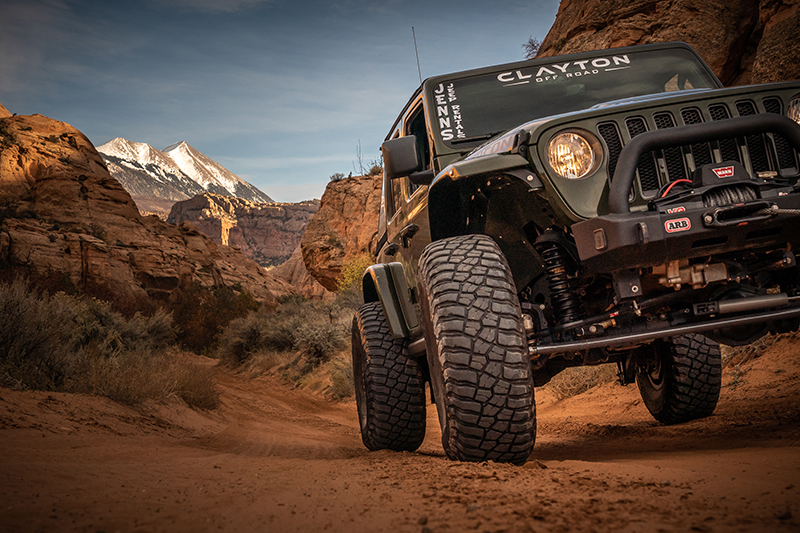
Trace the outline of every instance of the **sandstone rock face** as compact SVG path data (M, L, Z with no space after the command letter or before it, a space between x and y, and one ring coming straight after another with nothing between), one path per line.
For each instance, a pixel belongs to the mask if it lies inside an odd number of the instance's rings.
M213 193L206 193L174 204L167 219L169 223L191 222L199 230L213 239L216 243L240 248L243 253L263 266L273 266L287 261L298 245L308 222L319 207L319 201L310 201L298 203L257 203L235 197L225 196Z
M1 103L0 105L0 118L3 118L12 116L12 115Z
M375 257L382 175L375 176L357 176L329 183L321 199L319 209L310 221L301 241L302 257L308 271L326 290L335 291L341 274L342 266L363 253Z
M274 277L287 283L300 295L310 299L324 299L333 297L334 293L328 290L319 283L308 271L303 260L301 247L298 245L289 259L285 262L269 271Z
M684 41L694 47L725 85L739 85L800 78L800 65L795 59L800 51L800 0L705 0L701 2L689 0L562 0L554 23L542 44L537 57L544 57L589 50L671 41Z
M267 305L276 305L276 296L292 291L290 287L266 273L264 269L235 249L218 245L187 223L176 226L164 223L156 217L142 217L128 193L109 174L100 156L87 138L71 126L39 115L0 118L0 267L19 267L42 274L60 273L77 287L102 286L118 297L165 299L180 286L196 282L206 286L239 284Z

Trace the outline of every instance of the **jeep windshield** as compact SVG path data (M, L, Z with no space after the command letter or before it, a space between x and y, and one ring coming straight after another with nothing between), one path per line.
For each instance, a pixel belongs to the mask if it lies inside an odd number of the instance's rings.
M552 62L538 61L532 65L505 71L440 80L429 89L435 106L430 111L435 114L431 121L442 140L452 148L469 148L523 123L543 117L587 109L605 102L674 91L720 87L719 83L690 51L680 48L618 53L609 50L593 57L580 56L552 58Z

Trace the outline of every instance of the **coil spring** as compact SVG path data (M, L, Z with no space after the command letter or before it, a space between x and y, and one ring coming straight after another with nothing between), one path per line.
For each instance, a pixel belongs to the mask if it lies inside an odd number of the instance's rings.
M548 284L551 302L558 324L563 324L579 320L581 316L580 303L576 294L570 289L567 268L567 261L568 257L565 251L558 244L552 244L541 251L544 262L544 267L548 276Z

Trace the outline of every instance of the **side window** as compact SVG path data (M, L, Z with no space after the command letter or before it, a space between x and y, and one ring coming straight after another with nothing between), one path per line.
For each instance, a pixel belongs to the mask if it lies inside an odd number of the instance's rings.
M424 109L421 103L417 108L413 110L406 121L404 129L406 135L416 135L420 156L424 162L424 169L430 169L430 152L429 141L425 122ZM407 183L409 188L407 193L410 195L421 186L410 183L405 179L401 180Z
M417 104L404 118L402 129L403 136L416 135L419 151L424 162L424 169L430 168L430 152L429 141L425 124L424 108L420 99ZM405 202L407 197L420 187L410 183L407 178L397 178L390 181L384 180L384 189L388 219L392 219L397 211ZM393 139L400 136L400 130L395 130L392 135Z
M404 200L403 189L403 185L406 179L401 179L393 179L390 181L391 191L392 204L393 208L393 213L403 204Z

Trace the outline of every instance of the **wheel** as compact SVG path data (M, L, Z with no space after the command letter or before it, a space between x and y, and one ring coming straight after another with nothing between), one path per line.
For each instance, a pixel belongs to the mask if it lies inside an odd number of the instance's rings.
M442 432L442 443L447 456L454 460L524 463L530 454L535 441L536 419L531 367L520 307L510 270L500 249L491 238L481 235L469 235L441 240L428 245L421 256L418 281L431 384Z
M363 443L370 450L388 449L400 451L414 451L420 446L424 438L426 417L424 383L421 361L406 355L407 340L403 339L393 339L380 302L371 302L362 306L354 317L352 331L352 349L354 380L357 406Z
M682 336L659 340L642 349L638 357L636 373L636 381L645 405L654 418L663 424L676 424L708 416L712 414L717 404L721 388L721 360L719 344L701 335L690 334Z

